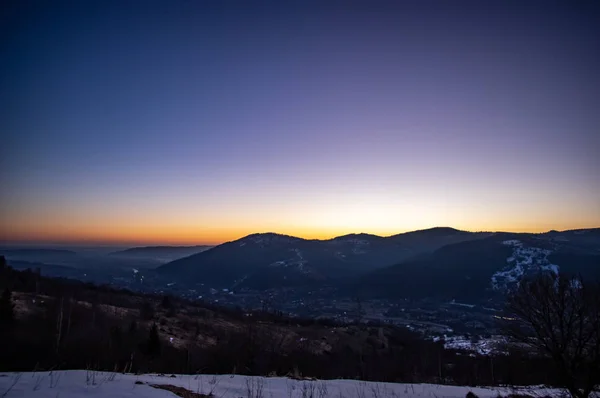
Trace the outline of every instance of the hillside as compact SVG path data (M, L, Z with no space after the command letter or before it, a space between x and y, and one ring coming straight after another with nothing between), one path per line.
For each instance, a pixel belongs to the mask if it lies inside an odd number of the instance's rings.
M475 240L447 245L429 254L378 270L355 281L354 289L367 297L385 297L438 298L475 301L479 302L500 296L515 286L521 278L533 275L539 272L559 272L569 274L580 274L585 278L596 279L600 277L600 236L597 229L591 230L555 232L543 234L530 234L498 233L483 239Z
M155 246L135 247L110 253L110 256L122 258L156 260L156 261L167 262L202 252L211 248L213 246L201 245L197 245L195 246Z
M33 248L0 248L0 254L11 260L42 262L55 262L62 263L71 261L77 257L77 253L71 250L59 249Z
M492 384L496 383L529 384L549 383L552 379L548 363L541 359L516 356L494 358L494 377L490 378L490 358L474 354L466 355L455 349L445 348L443 342L427 340L406 328L383 324L339 323L326 320L291 318L273 312L235 310L164 296L147 295L60 279L45 278L31 272L20 272L5 268L0 270L0 289L8 287L12 290L16 319L12 322L2 324L0 344L0 371L28 371L32 369L87 369L137 372L196 373L200 370L209 374L300 375L325 379L354 378L369 380L401 382L440 382L463 384ZM152 331L155 324L157 328L154 341Z
M367 273L434 250L447 244L481 238L490 235L460 231L449 228L436 228L429 230L419 231L387 237L365 234L354 234L342 236L327 240L308 240L295 237L271 233L253 234L232 242L225 243L203 252L160 266L157 271L161 275L191 283L202 283L217 287L248 287L256 289L265 289L273 287L306 285L322 282L332 282Z

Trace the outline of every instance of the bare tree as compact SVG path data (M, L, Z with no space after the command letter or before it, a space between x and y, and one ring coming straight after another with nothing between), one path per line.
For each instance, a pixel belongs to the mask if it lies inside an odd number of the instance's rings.
M517 342L551 359L555 366L559 384L575 398L586 398L597 389L600 382L600 289L598 284L586 284L579 278L568 278L564 276L541 275L536 278L522 281L519 286L508 299L507 308L510 314L507 318L507 333Z
M3 326L7 326L13 322L15 318L15 311L14 309L15 305L12 299L12 293L7 287L0 297L0 331Z
M58 354L60 347L60 345L62 337L63 326L64 304L64 299L65 298L61 297L60 304L60 310L57 317L56 328L56 351Z

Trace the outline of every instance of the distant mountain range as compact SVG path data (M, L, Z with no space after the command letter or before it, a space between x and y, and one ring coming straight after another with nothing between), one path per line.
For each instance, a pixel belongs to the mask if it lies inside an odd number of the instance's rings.
M143 259L154 260L163 262L167 262L199 253L211 248L213 246L199 245L197 246L157 246L135 247L111 253L109 254L114 257L118 257L134 259Z
M161 275L186 282L191 281L229 288L241 288L266 289L271 287L294 286L349 278L371 272L432 251L449 244L484 238L490 233L474 233L448 228L434 228L428 230L411 232L387 237L365 234L352 234L325 240L310 240L284 235L272 233L253 234L232 242L225 243L203 252L165 264L157 269Z
M76 255L76 252L70 250L60 249L54 249L32 248L6 249L0 249L0 255L19 256L29 256L34 255L47 256L51 255L64 256L69 256Z
M444 227L440 227L383 237L364 233L346 235L326 240L306 239L273 233L258 233L216 246L161 246L135 247L106 254L86 251L40 248L0 247L0 254L5 256L9 264L17 268L41 268L45 274L105 281L116 276L127 278L143 270L147 280L160 286L175 284L178 288L193 289L203 284L204 288L227 289L237 292L245 290L262 291L281 288L333 288L336 295L370 298L395 299L401 298L454 300L474 302L502 297L524 277L542 272L553 273L581 274L584 278L600 280L600 228L540 233L470 232Z
M542 272L555 273L578 274L586 279L597 280L600 276L600 229L558 231L540 234L496 233L484 239L447 245L427 255L405 261L390 267L375 271L355 282L354 286L355 290L365 296L380 297L429 297L452 298L459 300L474 300L503 294L515 287L522 278Z
M505 292L512 287L524 276L538 272L556 272L579 273L595 278L600 276L600 229L577 230L536 234L470 232L441 227L384 237L366 234L352 234L326 240L309 240L273 233L253 234L165 264L157 268L159 275L173 281L234 289L266 289L293 286L317 285L324 283L337 286L351 294L373 297L435 297L463 299L491 297Z
M0 254L6 258L10 265L20 269L30 263L31 266L40 267L46 275L63 275L65 268L60 268L60 272L53 272L58 270L57 266L65 267L69 269L94 270L100 273L104 272L108 276L115 275L122 270L141 269L153 269L161 265L177 259L192 255L211 248L211 246L164 246L138 247L117 251L108 251L104 248L96 249L88 247L84 248L74 247L73 250L50 248L35 248L9 247L0 247Z
M8 259L19 261L46 262L55 262L62 263L70 261L77 257L77 253L71 250L39 248L0 248L0 255L4 256Z

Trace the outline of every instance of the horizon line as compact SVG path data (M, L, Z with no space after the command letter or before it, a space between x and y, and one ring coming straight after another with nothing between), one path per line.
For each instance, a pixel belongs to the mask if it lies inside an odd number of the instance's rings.
M271 234L290 237L312 241L325 241L352 235L368 235L383 238L388 238L394 236L437 229L450 229L461 232L478 233L504 233L527 234L542 234L552 232L560 232L579 231L600 229L600 226L592 227L573 228L560 230L556 229L551 229L542 231L506 230L475 230L461 229L448 226L437 226L427 228L412 230L408 230L387 235L381 235L362 231L360 232L349 233L322 238L311 238L272 231L253 232L234 239L211 243L195 242L197 243L183 242L153 241L100 241L88 240L76 241L44 240L12 240L4 239L0 240L0 246L33 246L37 245L58 246L95 247L120 247L124 248L161 246L174 247L215 246L239 240L252 235Z

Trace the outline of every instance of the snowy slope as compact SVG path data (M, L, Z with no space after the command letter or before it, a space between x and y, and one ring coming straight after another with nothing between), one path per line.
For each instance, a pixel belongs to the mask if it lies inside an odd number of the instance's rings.
M212 394L216 397L230 398L300 398L304 397L321 398L377 398L396 397L400 398L423 397L457 397L464 398L469 390L481 398L494 398L514 393L515 389L501 388L477 388L423 384L404 384L364 382L349 380L311 381L299 381L276 377L272 378L225 375L214 376L208 375L179 375L175 377L151 375L136 375L107 372L92 372L81 370L74 371L11 373L0 374L0 397L13 398L21 397L44 398L72 398L95 397L125 398L134 397L156 398L175 397L171 392L155 388L149 385L171 385L184 388L195 393ZM538 388L533 392L540 395L556 395L557 391Z
M542 271L557 274L559 273L559 265L551 264L547 257L553 252L551 250L534 247L528 247L518 240L513 239L504 241L503 244L513 248L513 253L507 260L507 265L504 269L493 274L491 278L491 282L493 289L506 291L517 285L522 278L529 273Z

